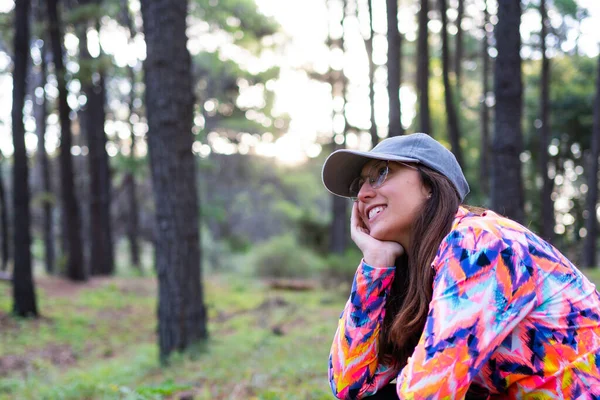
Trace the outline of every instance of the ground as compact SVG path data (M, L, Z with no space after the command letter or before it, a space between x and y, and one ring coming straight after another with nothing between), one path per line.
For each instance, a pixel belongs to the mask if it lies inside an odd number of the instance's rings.
M208 274L205 283L210 335L209 341L184 355L174 354L168 367L159 366L156 335L156 279L152 277L137 277L95 278L84 284L72 283L60 278L44 277L36 279L39 307L43 315L37 320L16 319L7 313L11 305L10 284L0 281L0 400L9 399L197 399L323 400L332 398L327 383L327 361L330 343L348 292L348 287L322 289L314 285L299 285L287 282L276 289L272 283L245 277ZM596 284L600 283L600 270L584 271Z
M0 399L182 399L186 398L207 399L331 399L327 381L327 359L330 344L347 291L314 289L310 290L281 290L261 281L238 277L213 276L205 282L210 334L210 341L185 355L176 354L167 368L159 366L156 339L156 279L151 277L95 278L83 284L72 283L60 278L46 277L36 279L39 307L43 316L36 320L18 320L8 314L11 303L10 285L0 281Z

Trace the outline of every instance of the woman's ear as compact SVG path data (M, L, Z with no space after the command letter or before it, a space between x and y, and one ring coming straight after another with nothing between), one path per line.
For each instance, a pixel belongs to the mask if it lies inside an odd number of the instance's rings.
M433 191L431 187L425 183L423 183L421 190L422 190L423 196L427 199L431 199L432 197L432 193Z

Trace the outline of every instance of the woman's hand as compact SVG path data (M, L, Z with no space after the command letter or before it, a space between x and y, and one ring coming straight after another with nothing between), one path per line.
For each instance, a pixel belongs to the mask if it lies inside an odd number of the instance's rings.
M354 202L352 211L351 222L351 237L363 254L364 261L369 265L380 268L394 266L396 258L404 253L404 248L399 243L390 241L381 241L370 236L369 231L365 226L358 212L358 203Z

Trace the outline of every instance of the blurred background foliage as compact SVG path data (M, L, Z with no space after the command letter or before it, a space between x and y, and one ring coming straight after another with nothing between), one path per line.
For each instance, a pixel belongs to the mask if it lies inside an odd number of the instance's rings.
M498 2L494 0L451 0L447 8L450 60L442 59L442 23L438 1L398 0L398 34L401 40L400 61L388 58L385 2L361 0L311 0L304 3L272 0L187 0L187 49L191 57L192 129L196 182L181 183L197 191L199 243L210 340L192 348L191 355L174 354L169 368L158 368L156 304L157 300L157 237L156 202L148 142L150 131L145 77L147 56L141 5L138 0L58 1L65 72L59 72L50 42L47 1L31 0L28 66L23 82L16 82L16 33L19 27L14 0L0 1L0 252L2 259L0 290L0 398L180 398L329 399L326 377L327 350L361 254L351 242L347 227L351 202L337 203L321 184L321 169L326 157L336 148L371 149L374 137L384 139L389 133L388 72L399 62L402 128L408 133L420 131L418 14L427 3L430 134L451 149L443 63L452 62L449 75L460 132L459 143L471 192L466 203L491 208L489 159L493 146L483 147L483 112L489 113L490 142L494 135L496 30ZM587 205L597 173L591 165L600 130L594 123L597 104L599 6L594 1L546 0L549 18L546 54L551 65L548 83L543 82L540 0L522 0L520 56L523 86L522 133L522 146L515 144L524 192L522 223L538 233L543 230L543 177L551 179L552 242L598 283L597 261L587 262L583 251L590 220L597 224L600 215L597 204ZM12 317L9 282L17 268L14 255L20 243L12 237L18 224L11 219L22 204L13 203L17 162L11 92L25 87L22 110L31 216L31 256L41 318L33 322ZM76 285L70 268L68 212L60 189L64 183L60 156L66 133L61 132L60 93L66 94L70 127L73 191L80 214L82 260ZM95 271L94 246L105 240L94 233L94 210L101 197L111 225L108 236L114 245L114 264ZM542 114L540 98L544 84L549 90L548 169L539 171ZM108 198L94 194L94 173L102 175ZM93 126L105 144L94 148ZM107 156L105 163L92 157L98 149ZM165 101L159 113L168 114L173 106ZM94 93L104 96L100 107L94 102ZM597 255L597 236L591 240ZM64 73L66 88L59 87Z

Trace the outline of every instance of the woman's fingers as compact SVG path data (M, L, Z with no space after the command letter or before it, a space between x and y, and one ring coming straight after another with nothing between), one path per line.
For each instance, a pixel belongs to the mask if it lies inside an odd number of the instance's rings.
M355 225L359 217L358 212L358 203L356 202L353 203L352 214L352 223Z
M358 210L358 205L355 201L352 208L351 225L351 233L360 232L365 232L364 225L361 220L360 217Z
M352 224L359 228L363 231L368 232L368 230L360 216L358 209L358 203L354 202L353 206L352 215L352 220L353 218Z
M351 216L351 231L355 231L359 226L358 221L359 221L358 208L356 201L355 203L354 201Z
M358 247L363 251L369 246L370 241L373 241L369 234L369 230L365 226L360 216L358 209L358 204L355 202L352 209L351 224L351 237Z

